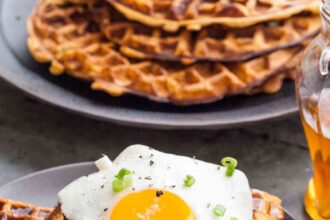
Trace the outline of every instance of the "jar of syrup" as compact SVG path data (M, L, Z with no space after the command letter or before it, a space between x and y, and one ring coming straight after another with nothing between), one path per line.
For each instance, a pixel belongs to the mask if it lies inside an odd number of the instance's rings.
M305 132L309 148L314 170L314 176L310 181L305 196L305 208L309 215L315 220L330 219L330 0L323 0L321 8L322 26L321 33L311 43L305 51L296 82L296 90L299 106L301 118Z

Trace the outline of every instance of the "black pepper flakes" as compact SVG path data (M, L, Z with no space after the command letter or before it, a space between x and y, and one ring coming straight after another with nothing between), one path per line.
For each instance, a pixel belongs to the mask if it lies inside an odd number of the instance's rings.
M164 193L161 191L156 191L156 195L158 198L162 196Z
M149 163L149 164L151 167L154 163L155 162L151 160Z
M105 212L109 209L107 208L105 208L104 211Z

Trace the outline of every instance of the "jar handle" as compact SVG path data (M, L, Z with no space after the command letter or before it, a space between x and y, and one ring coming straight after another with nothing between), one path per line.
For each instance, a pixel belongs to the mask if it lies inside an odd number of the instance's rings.
M330 68L330 47L327 47L322 51L319 62L319 67L320 73L322 76L326 76L328 75L330 71L329 66Z

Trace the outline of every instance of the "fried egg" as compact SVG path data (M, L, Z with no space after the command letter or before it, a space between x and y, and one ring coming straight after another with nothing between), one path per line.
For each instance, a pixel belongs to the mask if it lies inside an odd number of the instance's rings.
M88 176L82 177L67 186L59 192L59 200L63 214L70 220L219 220L252 220L253 213L252 198L248 181L244 173L236 169L232 176L227 176L225 167L205 162L192 158L163 153L143 145L134 145L127 148L112 162L105 157L96 162L99 171ZM132 182L130 186L118 192L114 192L113 185L117 174L124 168L131 171ZM186 185L187 176L194 179L192 183Z

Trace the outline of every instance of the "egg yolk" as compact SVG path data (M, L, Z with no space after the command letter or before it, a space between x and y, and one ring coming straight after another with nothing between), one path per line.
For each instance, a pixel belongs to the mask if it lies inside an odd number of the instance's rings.
M172 193L171 192L153 189L149 189L140 191L129 194L121 199L116 205L112 211L110 216L110 220L166 220L170 219L181 220L196 220L195 216L189 206L178 196Z

